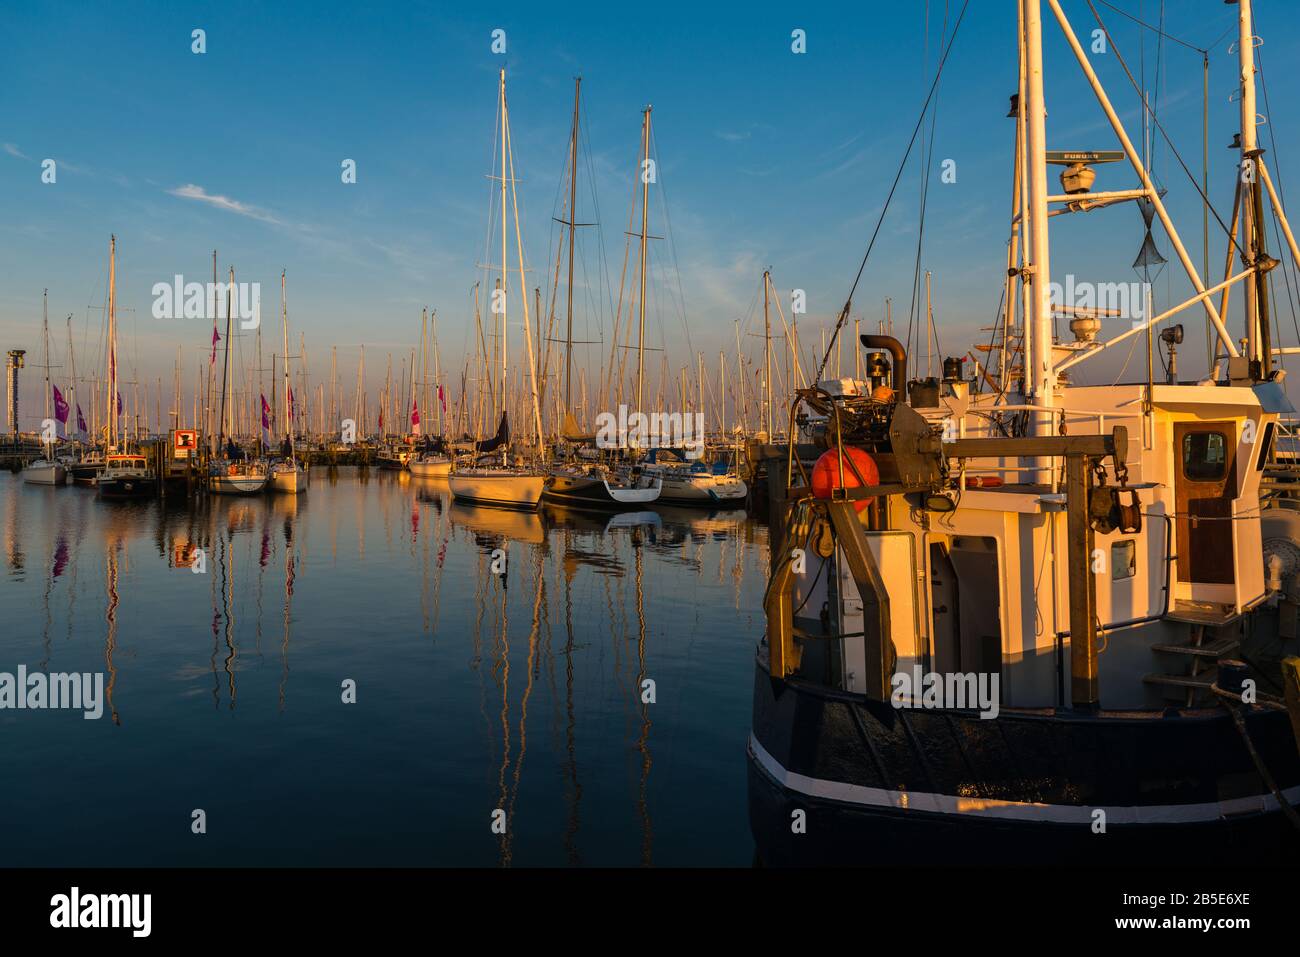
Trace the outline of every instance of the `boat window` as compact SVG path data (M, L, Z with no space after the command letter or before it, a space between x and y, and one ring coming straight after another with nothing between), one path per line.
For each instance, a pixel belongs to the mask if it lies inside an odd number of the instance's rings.
M1227 470L1227 440L1222 432L1189 432L1184 436L1182 453L1183 463L1183 473L1186 478L1193 481L1216 481L1224 478Z
M1117 581L1134 577L1136 573L1136 540L1129 539L1114 543L1111 547L1111 562L1112 580Z
M1266 427L1256 466L1257 470L1262 470L1264 467L1270 454L1275 430L1275 422L1269 422Z

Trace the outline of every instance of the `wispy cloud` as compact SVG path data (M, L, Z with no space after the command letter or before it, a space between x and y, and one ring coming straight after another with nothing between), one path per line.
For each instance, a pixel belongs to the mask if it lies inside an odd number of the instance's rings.
M243 216L275 225L283 225L280 219L264 209L218 194L210 194L203 187L193 184L187 184L178 188L167 190L169 194L180 198L198 201Z
M3 144L3 150L10 155L20 159L26 160L30 158L25 154L14 144L7 142Z
M714 132L718 138L728 142L741 142L750 139L752 132L748 130L742 131L732 131L720 130Z

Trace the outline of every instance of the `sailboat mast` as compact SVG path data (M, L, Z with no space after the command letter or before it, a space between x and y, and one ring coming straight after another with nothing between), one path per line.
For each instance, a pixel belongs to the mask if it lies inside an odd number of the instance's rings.
M283 393L285 424L285 434L290 446L290 456L293 457L293 439L292 414L289 394L290 390L290 376L287 349L287 310L286 287L286 274L282 269L281 286L282 314L283 346Z
M641 167L642 195L642 213L640 237L640 282L638 318L638 354L637 399L636 409L639 413L643 408L645 311L648 226L648 189L650 178L650 168L649 163L651 107L647 106L643 112L643 151Z
M226 295L226 330L225 345L223 353L223 370L221 416L218 448L219 452L224 444L223 440L231 433L227 431L228 424L227 417L229 405L228 398L230 371L231 304L232 292L234 288L233 265L230 270L230 283Z
M507 212L506 147L507 125L505 81L505 71L502 67L499 76L499 111L501 119L500 139L501 143L500 189L501 225L500 337L501 369L500 393L498 414L506 411L506 389L508 373L507 313L508 291L507 244Z
M108 318L108 358L109 372L107 406L109 428L108 435L108 446L111 450L116 445L117 429L116 409L115 407L117 388L115 307L115 235L110 236L110 264Z
M50 400L50 381L48 311L48 288L43 291L43 361L45 376L44 420L49 418Z
M771 372L771 330L770 325L769 302L770 273L766 270L763 275L764 299L764 321L765 325L764 340L764 355L765 361L764 384L764 410L765 426L769 442L772 441L773 420L772 415Z
M565 412L571 414L572 408L572 394L571 389L574 262L576 224L576 169L580 118L579 105L581 77L576 77L570 153L570 169L568 259L567 303L566 312L566 361L565 384Z

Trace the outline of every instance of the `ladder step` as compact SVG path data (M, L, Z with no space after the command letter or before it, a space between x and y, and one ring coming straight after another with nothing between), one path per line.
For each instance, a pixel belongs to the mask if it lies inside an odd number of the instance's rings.
M1236 648L1239 644L1239 640L1231 637L1225 637L1198 646L1190 644L1156 644L1151 647L1155 651L1208 658L1220 658Z
M1212 669L1196 675L1147 674L1143 678L1143 682L1149 684L1207 690L1213 685L1217 677L1217 669Z

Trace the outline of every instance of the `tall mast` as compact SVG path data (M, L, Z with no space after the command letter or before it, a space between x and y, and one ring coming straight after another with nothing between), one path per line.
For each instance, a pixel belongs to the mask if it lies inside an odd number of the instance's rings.
M566 315L566 361L565 384L565 412L571 414L572 408L571 379L572 369L572 333L573 311L574 256L576 224L576 169L579 133L579 104L581 77L576 77L570 155L570 170L568 260L567 302Z
M765 362L764 385L764 416L766 430L769 442L773 441L772 436L772 424L771 363L771 335L769 305L769 292L770 274L766 270L763 275L764 299L764 321L765 325L764 340L764 356Z
M1049 305L1049 287L1051 276L1049 251L1046 152L1046 112L1044 93L1041 0L1022 0L1024 7L1026 82L1027 165L1029 194L1028 215L1030 230L1029 252L1031 289L1027 339L1025 355L1025 382L1035 405L1049 407L1054 404L1056 377L1052 367L1052 329ZM1033 434L1050 436L1054 431L1054 419L1050 413L1040 411L1033 417Z
M48 419L50 407L50 381L48 311L48 288L43 291L43 361L45 376L45 385L44 414L43 418Z
M111 450L116 445L117 429L116 407L117 381L116 352L115 299L115 235L110 236L110 266L108 316L108 357L109 373L107 406L109 427L108 438L108 446Z
M290 445L290 456L293 457L293 441L292 410L289 396L290 388L290 376L287 349L287 314L286 281L285 271L282 269L281 286L282 314L283 346L283 405L285 421L285 433Z
M640 284L638 318L638 353L637 398L636 411L643 411L645 307L647 247L649 166L651 107L647 106L643 112L643 154L640 166L642 185L642 215L640 235Z
M67 319L67 328L69 347L70 377L69 400L73 410L79 415L79 406L77 402L76 382L77 378L75 363L75 355L73 345L73 339L71 326L72 318L70 313ZM74 427L79 429L79 425Z
M1259 171L1254 167L1258 154L1254 44L1252 9L1252 0L1238 0L1238 47L1240 91L1240 152L1241 162L1238 188L1247 191L1241 203L1245 255L1251 260L1248 265L1257 264L1265 253L1262 192ZM1271 354L1266 275L1259 270L1244 286L1246 331L1249 341L1249 358L1259 361L1261 377L1266 379L1271 369Z
M501 120L500 138L501 142L500 194L501 220L501 265L500 302L501 312L500 333L501 373L499 406L498 413L506 411L506 382L508 374L507 309L508 297L507 240L507 208L506 151L507 123L505 81L505 71L502 67L499 76L499 109Z
M230 407L228 399L230 372L231 303L234 286L233 271L233 265L230 269L230 283L226 293L226 333L223 356L223 371L221 417L219 439L219 452L223 444L222 440L229 436L233 437L233 430L227 431L229 424L227 418Z

